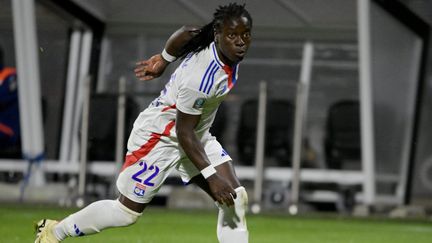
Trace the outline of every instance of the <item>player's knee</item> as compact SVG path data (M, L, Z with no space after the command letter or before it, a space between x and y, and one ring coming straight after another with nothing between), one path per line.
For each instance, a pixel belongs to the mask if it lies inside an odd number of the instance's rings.
M237 195L235 199L234 200L234 208L230 207L222 206L224 205L219 206L220 210L226 211L235 210L237 214L241 214L244 215L248 207L248 196L246 191L244 187L239 187L235 189Z
M219 208L218 225L220 226L224 225L229 227L232 229L246 229L246 221L245 217L248 206L248 198L247 193L244 187L239 187L235 189L237 196L234 201L234 207L228 207L224 205L220 205Z
M237 196L235 200L234 199L236 209L241 209L243 214L245 213L248 207L248 196L246 191L244 187L239 187L235 189Z
M128 208L119 202L117 201L118 204L117 204L120 210L121 218L121 224L124 226L130 225L135 223L142 214L140 213L138 213Z

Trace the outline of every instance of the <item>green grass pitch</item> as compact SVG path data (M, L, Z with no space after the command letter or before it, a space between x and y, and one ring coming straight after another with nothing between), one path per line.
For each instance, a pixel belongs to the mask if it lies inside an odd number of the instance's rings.
M288 243L292 242L319 243L364 243L400 243L411 243L432 242L432 221L413 221L370 219L358 219L329 216L320 217L316 216L300 216L294 217L284 214L248 215L248 223L251 243ZM106 243L110 242L131 243L217 243L215 231L216 217L216 212L200 211L169 210L161 208L155 208L149 207L134 226L106 230L99 234L78 238L69 238L65 242L79 242ZM0 242L10 243L34 242L33 222L44 217L59 219L76 210L68 209L40 207L0 205Z

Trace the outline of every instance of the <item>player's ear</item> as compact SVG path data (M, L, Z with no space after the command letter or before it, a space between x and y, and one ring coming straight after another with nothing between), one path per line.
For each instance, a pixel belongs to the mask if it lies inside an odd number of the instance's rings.
M214 42L217 43L219 42L220 34L220 33L215 27L213 31L214 31Z

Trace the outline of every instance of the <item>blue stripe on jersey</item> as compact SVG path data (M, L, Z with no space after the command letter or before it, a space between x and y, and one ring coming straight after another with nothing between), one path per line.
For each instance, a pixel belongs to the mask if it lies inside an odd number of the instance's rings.
M208 94L208 93L210 89L213 84L212 81L211 83L212 76L214 81L214 76L216 72L219 68L218 65L214 65L214 66L211 71L207 78L205 86L203 90L202 90L203 92ZM210 83L210 87L209 85Z
M209 80L211 76L211 81L208 89L206 90L205 91L206 94L210 94L209 93L214 83L214 80L216 72L219 70L219 66L217 66L217 67L211 75L209 75Z
M205 74L202 79L200 86L199 91L202 91L203 86L204 82L206 79L206 77L209 71L212 67L214 64L214 59L207 68Z
M236 82L237 70L238 65L235 65L233 72L232 82L233 86Z
M222 156L227 156L228 154L226 150L224 149L222 149L221 156L224 157Z
M219 65L220 66L222 67L223 66L218 60L218 58L217 53L215 48L215 44L213 44L212 47L214 56L216 61Z

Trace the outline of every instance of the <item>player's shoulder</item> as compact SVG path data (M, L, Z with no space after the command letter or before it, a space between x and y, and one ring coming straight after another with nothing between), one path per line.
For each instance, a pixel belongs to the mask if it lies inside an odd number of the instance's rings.
M219 59L214 42L212 42L205 48L199 52L194 54L190 54L190 60L194 60L201 65L197 65L200 67L207 67L210 65L216 65L222 67L223 65L222 61ZM187 59L189 56L188 56L184 59Z
M199 80L199 91L211 96L212 91L216 84L220 81L224 74L222 61L218 58L215 47L213 42L206 50L207 58L205 62L205 67L201 70Z
M221 61L216 57L211 44L210 46L197 53L189 54L185 59L180 66L183 76L184 80L200 89L200 91L203 91L205 84L215 78L215 76L218 76L218 70L222 69Z

